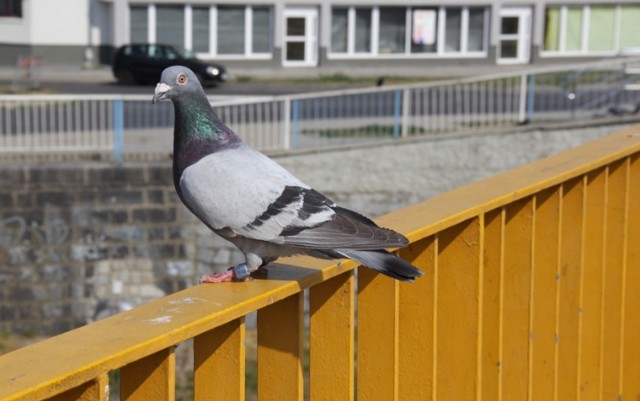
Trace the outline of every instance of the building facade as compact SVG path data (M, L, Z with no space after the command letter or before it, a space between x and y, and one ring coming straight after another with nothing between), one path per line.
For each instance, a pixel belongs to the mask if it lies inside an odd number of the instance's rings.
M384 66L474 64L520 64L592 59L627 54L640 54L640 0L489 1L469 0L433 2L422 0L76 0L0 0L0 64L14 64L22 54L40 54L50 63L74 64L86 62L109 63L111 54L118 46L133 42L168 43L195 52L200 58L219 60L230 66L265 68L313 67L331 66L356 67L369 65Z

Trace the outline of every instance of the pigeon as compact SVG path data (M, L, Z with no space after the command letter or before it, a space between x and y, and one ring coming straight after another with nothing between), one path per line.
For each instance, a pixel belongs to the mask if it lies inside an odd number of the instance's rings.
M385 249L408 246L408 240L402 235L392 230L380 227L370 219L358 213L342 207L303 182L273 160L249 146L219 118L212 108L195 74L185 66L172 66L164 70L154 92L153 102L172 100L175 113L173 163L173 179L178 196L187 208L215 233L234 244L244 255L245 261L224 272L201 276L201 282L247 281L252 274L280 257L302 254L325 259L348 258L385 275L401 281L412 281L423 274L420 270Z

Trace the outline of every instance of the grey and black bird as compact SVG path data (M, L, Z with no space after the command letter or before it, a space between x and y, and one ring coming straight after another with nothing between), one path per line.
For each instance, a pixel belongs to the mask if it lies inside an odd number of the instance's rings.
M173 161L174 184L179 197L189 210L213 231L239 248L245 256L245 262L231 268L227 272L203 276L202 282L214 282L244 280L253 272L280 257L301 254L328 259L350 258L367 267L398 280L410 281L423 274L420 270L384 249L408 246L408 241L404 236L392 230L380 227L368 218L338 205L300 180L274 161L243 142L240 137L222 122L211 107L198 80L192 71L182 66L173 66L164 70L155 91L153 102L169 99L173 102L175 113Z

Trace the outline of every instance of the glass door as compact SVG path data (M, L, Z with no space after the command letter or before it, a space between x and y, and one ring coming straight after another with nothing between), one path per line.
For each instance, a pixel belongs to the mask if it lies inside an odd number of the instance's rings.
M530 62L531 36L531 8L505 8L500 10L500 14L498 42L498 57L497 62L500 64L524 64Z
M283 66L316 66L318 58L318 11L314 8L297 8L293 9L286 9L284 13L284 30L283 53Z

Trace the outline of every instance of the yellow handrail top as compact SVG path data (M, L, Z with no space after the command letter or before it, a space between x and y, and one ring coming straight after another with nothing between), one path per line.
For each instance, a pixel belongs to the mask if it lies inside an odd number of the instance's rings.
M170 295L128 311L15 351L0 357L0 400L24 400L41 398L75 387L100 375L195 336L315 285L357 266L351 261L328 265L326 261L302 257L284 259L284 263L270 269L269 278L243 283L228 283L213 285L198 285ZM640 151L640 125L579 147L434 197L428 200L381 217L377 222L405 233L412 243L486 211L497 208L519 199Z

